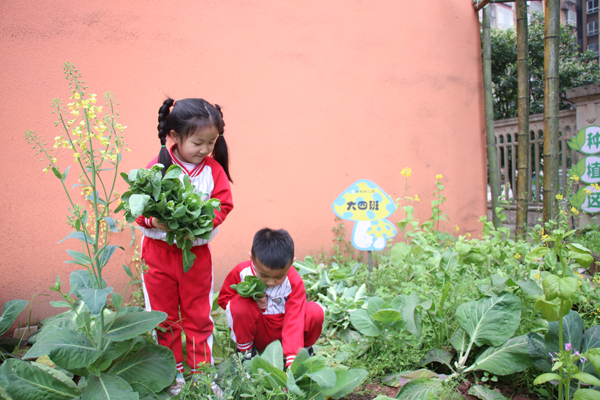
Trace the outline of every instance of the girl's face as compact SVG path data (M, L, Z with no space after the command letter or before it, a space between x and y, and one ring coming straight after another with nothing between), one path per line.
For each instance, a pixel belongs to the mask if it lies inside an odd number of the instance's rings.
M208 126L189 135L182 141L179 135L173 130L171 130L170 135L177 145L175 149L175 155L183 161L192 164L199 164L213 151L218 135L218 131L216 127L212 126Z

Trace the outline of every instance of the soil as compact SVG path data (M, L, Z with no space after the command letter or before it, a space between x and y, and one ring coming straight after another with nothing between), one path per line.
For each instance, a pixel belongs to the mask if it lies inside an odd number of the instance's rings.
M394 399L400 388L395 388L384 385L379 382L373 382L364 385L358 388L352 393L342 399L343 400L371 400L380 395L385 395ZM510 386L501 386L496 388L500 393L508 399L515 400L542 400L537 397L530 395L527 393L516 393ZM458 385L457 389L465 400L479 400L479 398L468 394L469 389L473 383L466 381Z

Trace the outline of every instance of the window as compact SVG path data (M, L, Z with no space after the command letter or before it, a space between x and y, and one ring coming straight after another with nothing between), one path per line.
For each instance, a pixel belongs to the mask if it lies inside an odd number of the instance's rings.
M599 8L599 0L587 0L586 4L587 14L598 12Z
M587 36L590 36L599 34L599 21L595 21L587 23Z
M594 43L592 44L588 44L587 47L587 51L591 51L593 53L597 56L599 53L599 45L598 43Z
M577 25L577 16L576 11L572 10L567 10L566 13L565 18L566 16L566 24L569 25L576 27Z
M513 11L511 8L501 6L497 4L496 10L497 8L497 27L501 29L505 29L510 28L514 26Z
M543 7L541 2L537 1L529 1L528 3L529 7L529 11L532 12L543 13L544 11Z

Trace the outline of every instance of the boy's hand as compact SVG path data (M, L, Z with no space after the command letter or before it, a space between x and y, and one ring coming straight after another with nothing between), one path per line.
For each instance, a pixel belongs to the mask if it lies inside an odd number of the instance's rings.
M265 311L267 307L268 303L268 299L266 295L265 296L261 298L256 300L258 306L261 311Z

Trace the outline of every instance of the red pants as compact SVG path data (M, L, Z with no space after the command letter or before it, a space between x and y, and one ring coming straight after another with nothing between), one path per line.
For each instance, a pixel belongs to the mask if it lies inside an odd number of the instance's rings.
M161 311L168 314L167 319L158 326L164 329L157 329L158 343L173 350L178 370L183 371L183 357L181 332L185 330L187 355L186 360L193 372L200 363L212 363L213 321L210 315L212 306L213 288L212 261L209 245L195 246L191 250L196 256L193 266L186 274L183 270L182 257L182 251L175 245L170 246L165 242L144 237L142 243L142 256L149 270L143 275L144 287L147 296L146 309Z
M256 301L251 298L246 298L239 296L234 296L227 308L227 315L228 323L232 331L232 338L237 344L241 345L249 343L253 343L257 350L263 350L267 345L276 340L282 340L282 333L284 314L268 315L264 315L258 307ZM318 339L321 333L324 317L324 313L322 307L318 304L314 302L306 302L305 306L304 325L304 343L298 343L296 353L303 347L307 347L313 345Z

